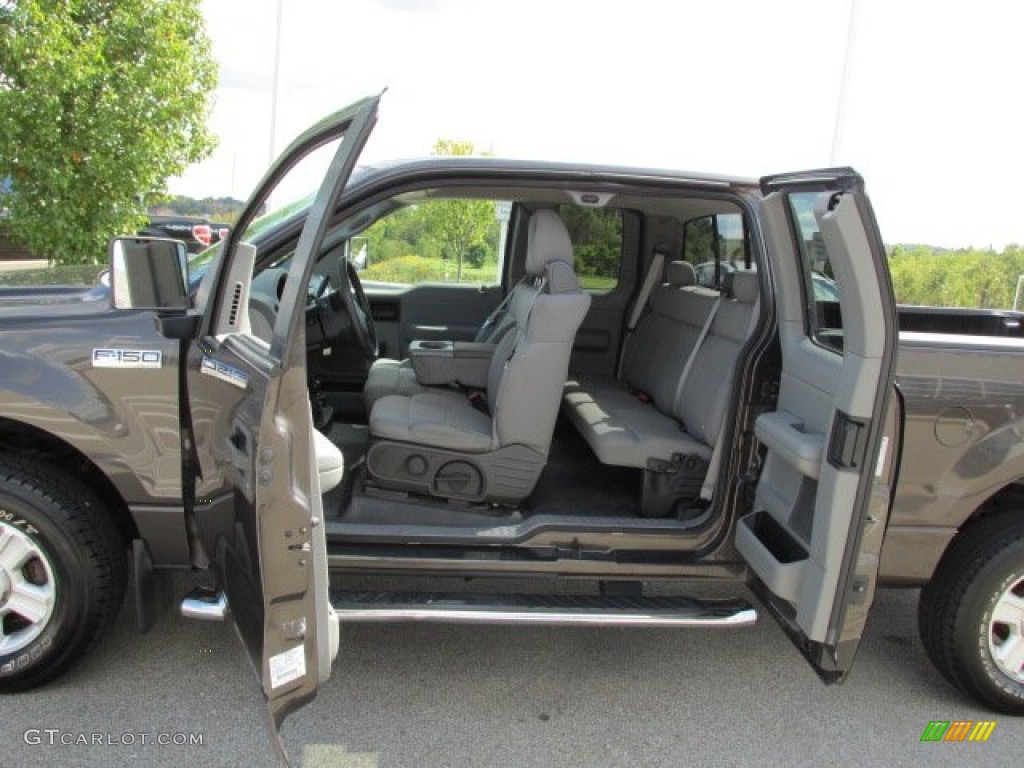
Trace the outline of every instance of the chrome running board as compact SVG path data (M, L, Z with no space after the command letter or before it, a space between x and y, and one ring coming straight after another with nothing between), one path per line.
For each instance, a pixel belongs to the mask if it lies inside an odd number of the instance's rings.
M704 628L749 626L757 621L757 612L747 603L739 599L703 600L686 597L596 596L448 593L383 593L334 591L331 595L332 605L341 623L434 622L439 623L561 625L677 627Z

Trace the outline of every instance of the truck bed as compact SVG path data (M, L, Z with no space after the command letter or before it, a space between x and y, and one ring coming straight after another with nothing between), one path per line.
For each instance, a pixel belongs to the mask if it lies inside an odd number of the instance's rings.
M1024 457L1020 439L1024 426L1024 312L903 306L898 308L900 329L896 383L904 411L903 453L883 558L882 577L899 570L901 583L925 583L949 541L971 514L1003 487L1024 475ZM909 580L908 564L919 569L918 578Z

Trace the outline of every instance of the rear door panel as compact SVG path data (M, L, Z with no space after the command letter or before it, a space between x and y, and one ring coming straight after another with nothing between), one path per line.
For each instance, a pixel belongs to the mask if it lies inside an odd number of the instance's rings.
M872 595L881 536L865 535L866 530L884 529L889 505L887 490L875 476L894 368L896 330L895 307L883 250L860 178L847 170L766 179L762 213L776 286L776 307L783 364L777 410L759 417L754 430L766 451L752 512L738 523L736 546L750 565L756 590L821 675L828 680L840 679L850 667ZM843 324L837 328L823 318L840 316L839 312L821 313L814 283L825 279L836 284Z

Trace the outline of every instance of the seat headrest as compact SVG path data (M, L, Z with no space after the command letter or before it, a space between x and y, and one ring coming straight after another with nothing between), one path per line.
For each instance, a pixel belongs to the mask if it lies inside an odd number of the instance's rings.
M665 277L667 282L671 285L679 287L690 286L696 284L696 274L693 266L685 261L678 260L667 263Z
M542 209L532 215L529 224L526 260L526 272L531 275L539 276L544 274L546 266L552 262L565 262L571 269L574 257L572 245L565 223L557 213L548 209Z
M735 272L732 276L732 295L737 301L747 304L753 304L757 299L759 292L758 272L750 271Z

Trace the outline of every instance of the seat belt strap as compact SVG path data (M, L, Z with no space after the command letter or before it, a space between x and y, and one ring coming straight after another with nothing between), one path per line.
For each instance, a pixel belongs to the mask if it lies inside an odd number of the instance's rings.
M665 254L659 251L655 251L650 265L631 313L627 327L628 332L632 333L635 329L646 306L653 289L659 281L663 273L665 258Z
M720 295L715 301L692 350L685 364L674 394L673 403L678 403L684 389L686 381L701 348L711 328L722 300Z
M537 285L536 291L530 300L525 315L523 327L515 327L516 339L509 355L505 362L506 368L514 355L518 347L519 341L527 332L532 312L538 298L544 291L547 285L547 275L541 277Z
M627 345L646 308L651 294L663 273L665 258L665 254L656 250L632 309L626 328L627 336L623 344L618 366L617 377L621 377Z
M723 449L723 435L726 419L724 414L716 441L712 451L704 481L700 493L700 499L711 501L713 495L721 465ZM751 338L759 317L760 295L751 309L751 317L744 338L744 344ZM728 408L726 412L730 412Z
M498 320L506 310L513 296L515 289L526 281L528 276L524 276L509 291L500 303L487 317L476 334L475 341L480 342L484 341L487 333L493 326L497 324Z

